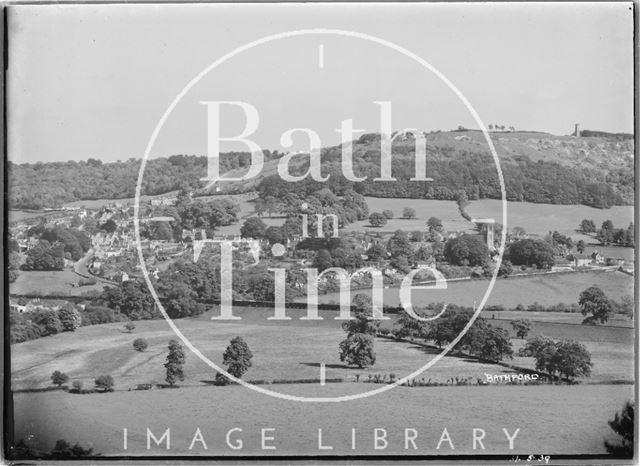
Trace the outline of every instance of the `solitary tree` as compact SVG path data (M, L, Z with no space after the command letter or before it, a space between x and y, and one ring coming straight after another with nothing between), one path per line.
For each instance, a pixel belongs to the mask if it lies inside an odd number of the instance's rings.
M594 325L598 323L605 323L609 318L613 310L613 306L611 301L599 287L594 285L581 292L579 299L579 304L583 315L592 314L583 320L583 324Z
M355 333L357 334L350 335L340 343L340 360L347 363L348 365L355 366L362 368L374 365L376 360L376 356L374 350L373 336L362 333Z
M136 328L135 324L131 321L128 321L124 326L125 330L126 330L130 333Z
M583 219L581 222L580 226L580 230L585 233L592 233L596 232L596 226L594 221L589 219Z
M169 351L164 366L166 369L166 380L170 386L174 386L177 381L184 381L184 375L183 368L186 358L186 356L182 347L176 340L170 340L168 347Z
M237 378L241 378L244 373L252 366L251 360L253 355L246 342L241 337L237 336L230 343L223 355L223 363L227 368L227 372L231 375Z
M386 224L387 222L387 218L382 214L378 212L373 212L369 217L369 221L372 227L380 227Z
M622 437L621 443L616 444L605 441L605 447L608 452L618 457L629 458L633 457L634 451L634 410L635 404L631 401L627 401L625 405L620 413L616 413L614 419L610 420L608 423L612 430Z
M411 219L416 217L416 213L415 209L409 207L405 207L403 210L403 218L410 219Z
M51 378L53 384L58 386L59 387L63 384L67 382L69 379L68 375L57 370L52 373Z
M101 375L95 379L94 382L96 389L106 392L113 391L114 381L113 377L110 375Z
M522 339L526 338L528 334L531 329L532 325L530 321L526 319L521 319L519 320L511 321L511 325L516 334L517 337Z
M576 244L576 248L579 254L582 254L584 251L586 246L584 241L583 240L579 240Z
M148 345L148 343L145 339L141 338L138 338L134 340L133 344L133 348L137 351L143 352L147 349Z
M382 215L386 218L389 219L393 219L394 215L393 211L389 210L390 209L386 209L382 211Z
M345 362L349 365L354 365L362 368L373 365L376 359L374 349L374 338L380 325L380 321L369 320L372 308L372 301L370 296L359 294L354 297L352 304L355 311L355 318L351 320L344 322L342 326L344 331L347 332L347 338L339 344L340 354L340 360Z

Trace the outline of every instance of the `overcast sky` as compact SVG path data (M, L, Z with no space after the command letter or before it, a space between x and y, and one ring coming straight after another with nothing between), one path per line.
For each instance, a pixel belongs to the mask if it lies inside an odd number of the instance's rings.
M249 42L285 31L318 28L355 31L390 41L418 55L439 70L463 93L485 124L492 123L568 135L576 122L583 128L617 132L633 132L633 30L632 3L599 4L400 4L124 5L63 5L10 7L8 90L9 159L16 162L83 160L92 157L110 161L141 157L157 122L174 98L194 77L221 56ZM311 34L267 42L232 58L208 74L185 95L160 132L151 155L206 154L207 117L203 101L243 101L255 106L261 119L253 139L264 148L281 150L280 135L289 128L311 128L319 134L323 145L338 144L340 120L353 118L355 128L379 132L379 107L373 101L392 101L394 129L413 126L426 130L477 127L468 110L439 78L402 54L375 43L351 37ZM239 109L223 109L222 135L241 132L245 118ZM297 137L294 149L304 149L305 138ZM222 148L243 150L243 146L230 144Z

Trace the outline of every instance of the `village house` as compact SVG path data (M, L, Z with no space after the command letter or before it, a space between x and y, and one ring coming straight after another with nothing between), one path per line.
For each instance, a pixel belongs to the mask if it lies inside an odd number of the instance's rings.
M10 300L10 311L13 312L21 313L25 312L27 306L23 305L19 304L19 303L12 300Z
M598 264L603 264L605 263L605 259L596 249L591 255L591 257L593 261L593 263Z
M580 254L574 254L567 256L567 260L568 259L573 262L574 266L579 267L583 267L591 265L593 260L590 255Z

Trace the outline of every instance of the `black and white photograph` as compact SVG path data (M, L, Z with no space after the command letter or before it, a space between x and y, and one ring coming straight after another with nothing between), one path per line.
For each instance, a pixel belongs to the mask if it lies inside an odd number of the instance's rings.
M88 463L302 463L413 462L423 464L636 464L638 376L635 87L637 2L481 2L33 3L7 2L2 5L4 25L4 345L3 460L9 464Z

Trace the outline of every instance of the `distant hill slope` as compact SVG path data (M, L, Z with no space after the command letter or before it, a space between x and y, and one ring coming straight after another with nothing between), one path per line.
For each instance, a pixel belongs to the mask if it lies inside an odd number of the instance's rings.
M634 175L634 147L632 139L624 139L616 135L591 137L558 136L535 132L492 132L491 137L505 174L508 198L513 201L546 202L560 204L583 204L600 207L633 203ZM366 134L353 143L355 173L370 176L366 182L353 184L342 178L340 169L341 151L340 146L323 149L323 170L332 173L332 180L324 185L339 193L348 187L371 196L453 199L460 190L465 190L470 198L496 198L500 196L495 168L482 132L470 130L427 133L427 172L435 181L430 183L407 181L413 174L414 144L412 138L399 138L394 144L394 173L399 182L371 182L372 178L379 176L379 134ZM82 200L127 198L134 195L140 160L106 163L91 159L85 162L22 164L8 163L9 205L11 209L37 209L45 207L57 207L65 203ZM199 180L206 175L207 157L175 155L149 161L142 186L143 194L156 195L186 187L196 190L204 186ZM277 164L281 153L265 151L265 165L259 176L248 181L216 183L215 189L220 192L245 192L257 189L266 181L277 177ZM248 153L233 153L222 156L224 162L221 170L228 176L238 176L245 172L250 159ZM292 172L303 173L307 164L302 157L295 157ZM290 183L287 189L297 190L301 187Z

